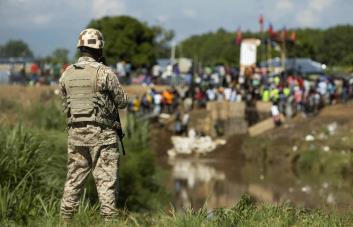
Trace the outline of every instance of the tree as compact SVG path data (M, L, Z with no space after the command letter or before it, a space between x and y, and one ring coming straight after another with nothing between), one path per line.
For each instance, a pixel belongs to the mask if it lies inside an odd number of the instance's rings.
M175 34L173 30L168 30L160 26L154 26L153 29L155 33L156 38L155 39L155 43L156 53L158 57L164 58L168 58L170 55L170 43L173 39L175 36Z
M69 50L68 50L64 48L58 48L54 50L50 56L48 56L46 60L51 63L56 64L67 64L69 62L68 58Z
M105 41L104 54L107 60L108 64L113 64L120 60L130 61L133 65L138 67L143 66L149 66L154 63L158 54L165 46L168 41L173 37L172 32L168 33L162 29L154 27L150 27L146 24L141 22L134 18L127 16L116 16L112 17L103 17L103 18L91 21L88 27L98 29L103 33ZM161 45L161 49L158 49Z
M33 57L33 54L29 47L26 43L21 40L9 40L7 43L2 46L0 46L0 57Z

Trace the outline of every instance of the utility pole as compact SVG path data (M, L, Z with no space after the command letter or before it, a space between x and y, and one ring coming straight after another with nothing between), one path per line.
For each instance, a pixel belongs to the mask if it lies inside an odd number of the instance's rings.
M176 47L175 42L173 42L171 48L171 50L170 61L172 65L175 63L175 49Z
M267 61L269 74L271 74L273 70L272 69L272 42L271 38L268 38L267 47L267 54L268 52Z
M265 37L264 36L264 18L262 14L261 14L259 18L260 32L260 37L262 46L261 44L260 47L260 62L264 60L266 60L266 54L265 50L266 48L264 44Z
M281 56L281 61L284 72L286 69L286 36L285 38L286 34L284 33L286 33L284 29L283 28L282 35L282 41Z

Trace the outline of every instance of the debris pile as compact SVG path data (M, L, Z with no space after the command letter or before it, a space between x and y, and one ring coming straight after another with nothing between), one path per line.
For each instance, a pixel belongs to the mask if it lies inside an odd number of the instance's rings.
M171 138L174 148L171 149L167 151L167 152L170 157L174 157L178 155L189 155L193 154L200 155L208 153L214 150L219 145L224 145L226 142L226 140L220 139L213 140L210 136L197 136L195 130L191 129L189 132L187 137L179 136L172 136Z

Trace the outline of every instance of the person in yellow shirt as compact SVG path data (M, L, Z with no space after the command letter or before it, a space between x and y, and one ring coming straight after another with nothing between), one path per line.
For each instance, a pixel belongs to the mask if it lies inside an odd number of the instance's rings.
M140 101L138 97L134 97L133 102L132 101L133 107L132 108L133 112L137 113L138 111L139 113L140 107Z
M269 102L270 100L270 92L268 88L265 88L262 94L262 101L265 102Z
M168 89L164 91L162 95L163 96L163 100L168 113L171 114L173 112L172 108L173 100L174 96L170 89Z

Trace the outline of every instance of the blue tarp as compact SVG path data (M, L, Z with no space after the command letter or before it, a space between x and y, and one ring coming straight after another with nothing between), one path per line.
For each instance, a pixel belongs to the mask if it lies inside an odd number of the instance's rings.
M287 59L286 64L286 70L298 73L302 75L317 74L324 74L324 71L321 63L314 61L308 58L295 58L291 59Z
M8 72L0 71L0 84L8 84L10 80L10 74Z
M290 58L286 60L286 71L292 72L298 74L304 75L315 74L324 74L324 70L322 68L322 64L318 62L312 60L308 58ZM261 67L265 67L269 66L274 67L281 67L281 62L280 58L275 58L270 60L270 63L266 62L261 62L260 65Z

